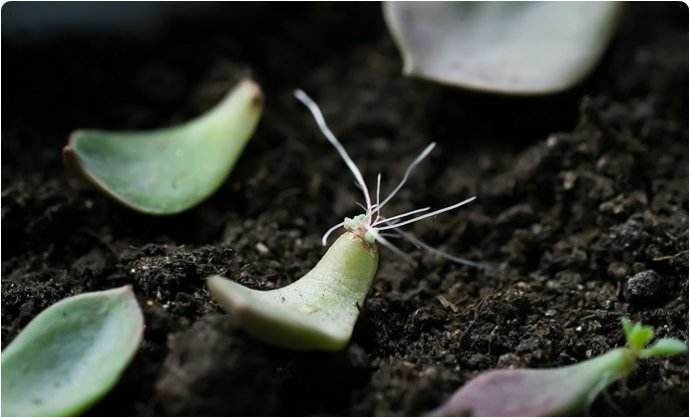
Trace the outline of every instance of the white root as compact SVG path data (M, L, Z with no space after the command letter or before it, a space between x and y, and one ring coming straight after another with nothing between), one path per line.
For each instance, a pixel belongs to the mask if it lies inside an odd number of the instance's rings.
M425 159L435 147L437 145L433 142L432 142L412 161L406 170L404 175L402 179L398 185L393 190L377 209L378 211L395 196L398 191L404 186L415 167Z
M341 157L353 174L361 188L365 198L367 210L371 210L371 200L367 185L359 169L350 157L343 146L340 142L328 127L321 111L317 104L305 93L299 89L294 92L295 97L303 103L311 112L319 128L329 142L334 146Z
M402 222L394 225L390 225L378 228L380 230L385 230L399 227L405 225L417 222L424 219L459 207L467 204L475 200L477 196L474 196L453 205L428 213L422 215Z
M414 169L429 155L436 145L432 142L410 163L398 185L381 202L381 173L378 173L377 178L374 204L372 204L371 194L359 169L340 142L328 127L321 111L318 106L306 93L298 89L294 94L310 111L319 128L326 138L334 147L354 176L356 181L355 185L362 191L365 199L365 205L355 203L365 211L360 221L357 217L357 227L352 232L362 234L361 238L379 243L404 259L409 262L414 263L413 258L390 242L387 238L401 237L408 241L418 248L422 248L456 263L484 269L484 265L448 254L425 243L409 233L401 230L399 228L448 211L458 208L475 200L476 196L471 197L452 205L429 212L430 207L416 209L389 217L381 216L381 210L398 192L407 182ZM333 232L347 224L348 231L353 219L347 219L328 229L322 238L322 244L325 246L329 237ZM420 212L424 214L408 219L404 219ZM388 230L392 232L383 232Z

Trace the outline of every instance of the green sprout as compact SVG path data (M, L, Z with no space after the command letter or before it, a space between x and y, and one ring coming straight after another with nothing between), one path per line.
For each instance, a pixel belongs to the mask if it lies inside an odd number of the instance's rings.
M181 212L201 202L215 192L228 176L257 125L263 105L262 94L258 85L250 80L244 80L232 89L220 103L203 115L178 126L150 131L134 132L113 132L93 130L79 130L72 133L68 144L63 150L63 158L66 165L75 170L107 195L131 209L148 214L167 215Z
M360 309L378 268L378 243L410 262L414 262L412 258L392 243L389 239L399 238L407 240L416 246L430 251L455 262L476 267L482 266L470 261L452 256L428 245L401 227L462 206L473 201L475 196L444 208L430 211L430 206L388 217L382 215L382 209L405 184L417 165L430 154L436 144L430 144L409 165L401 181L385 198L381 199L381 173L377 177L376 193L373 198L360 171L340 142L329 129L317 104L301 90L296 90L295 95L311 112L324 136L334 147L354 176L364 196L364 213L348 218L328 229L321 239L326 247L330 234L343 227L346 231L339 237L313 269L303 277L286 287L269 291L253 290L220 276L213 276L208 279L209 291L222 307L231 313L238 326L248 333L265 342L286 348L300 350L340 350L349 342Z
M143 315L130 286L110 290L82 294L67 298L49 307L34 318L2 352L1 365L2 380L1 384L2 404L2 417L68 417L78 415L106 394L116 383L136 352L141 341L144 327Z
M388 1L383 4L384 19L403 57L403 73L450 85L476 90L510 94L546 94L562 91L574 85L585 77L600 59L615 31L622 4L616 2L414 2Z
M528 369L501 369L481 373L461 388L442 406L428 414L427 417L447 417L468 415L474 417L561 417L580 415L587 410L598 394L614 381L627 377L635 368L639 359L662 358L685 354L688 346L678 339L662 338L652 345L647 347L654 335L653 328L638 323L633 324L626 318L622 322L626 340L626 347L614 349L602 355L580 363L564 367L544 370Z

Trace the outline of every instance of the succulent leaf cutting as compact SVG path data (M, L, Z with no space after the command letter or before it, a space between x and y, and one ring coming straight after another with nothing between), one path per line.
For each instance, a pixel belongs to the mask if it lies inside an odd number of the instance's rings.
M448 401L425 417L451 417L468 415L474 417L561 417L583 415L598 395L613 382L626 377L634 371L639 359L661 358L684 354L687 352L686 342L672 338L661 338L655 344L646 347L655 334L650 327L623 318L622 322L627 346L614 349L604 354L570 366L548 369L499 369L481 373L453 394Z
M34 318L2 352L2 416L7 417L68 417L80 414L105 395L115 385L135 354L141 342L144 328L144 318L131 287L125 286L109 290L86 293L66 298L49 307Z
M295 95L310 111L327 140L331 143L354 176L364 198L364 213L348 218L328 229L321 239L325 247L330 235L340 228L346 229L311 271L300 279L285 287L269 291L253 290L220 276L213 276L208 279L208 285L211 295L227 310L231 313L237 325L250 334L268 343L291 349L304 350L341 350L349 341L362 304L378 269L378 251L377 242L409 262L414 262L411 257L391 242L390 238L403 238L418 247L423 248L456 262L472 266L481 266L474 262L455 257L428 245L400 227L461 207L476 199L471 197L449 206L434 210L426 207L387 217L382 215L382 209L405 184L417 165L428 156L435 146L432 142L409 165L402 179L389 195L381 200L381 173L377 177L377 187L373 198L361 172L340 142L328 127L322 114L316 103L301 90L296 90Z
M257 125L263 108L263 98L260 87L253 80L245 79L232 88L218 104L204 114L177 126L149 131L129 132L116 132L96 130L78 130L72 133L68 145L63 148L63 162L108 196L125 206L136 211L152 215L169 215L182 212L202 202L219 188L230 173Z

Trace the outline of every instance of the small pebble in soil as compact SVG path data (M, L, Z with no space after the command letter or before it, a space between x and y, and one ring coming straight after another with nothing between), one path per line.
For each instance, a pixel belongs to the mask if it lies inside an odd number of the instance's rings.
M635 274L627 279L623 292L624 298L632 304L637 305L647 305L657 302L661 298L663 290L663 284L661 276L652 270L646 270Z
M256 250L261 254L263 255L268 254L270 250L269 249L264 243L260 242L258 242L255 246Z

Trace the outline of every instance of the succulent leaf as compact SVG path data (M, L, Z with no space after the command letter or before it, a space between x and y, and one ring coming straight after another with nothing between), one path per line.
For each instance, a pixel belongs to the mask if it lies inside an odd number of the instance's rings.
M67 166L74 169L103 192L131 209L149 214L162 215L179 213L203 201L219 188L230 172L255 128L262 110L262 94L257 84L250 80L244 80L228 93L222 101L206 113L179 126L149 131L133 132L114 132L94 130L79 130L72 133L68 144L63 150L63 158Z
M255 337L268 343L289 349L302 350L338 350L343 348L349 341L362 304L370 287L378 267L378 248L347 231L335 241L315 267L303 277L286 287L269 291L254 290L220 276L208 277L208 287L213 298L232 315L238 326Z
M384 16L389 29L401 52L404 73L445 84L477 90L511 94L544 94L562 91L576 84L591 71L602 55L614 32L622 4L614 2L413 2L392 1L384 3Z
M83 294L67 298L51 306L36 316L2 353L2 416L7 417L66 417L78 415L103 396L113 387L134 355L141 341L144 323L142 314L130 286L110 290Z
M580 363L564 367L540 370L534 369L509 369L493 370L481 373L455 392L450 399L427 415L427 417L455 417L459 416L486 417L562 417L580 415L589 407L599 393L616 380L626 377L635 369L638 359L672 356L687 353L687 346L684 342L674 339L661 339L649 348L641 350L653 336L653 328L637 323L633 324L629 319L623 319L622 323L629 347L614 349L604 354Z

